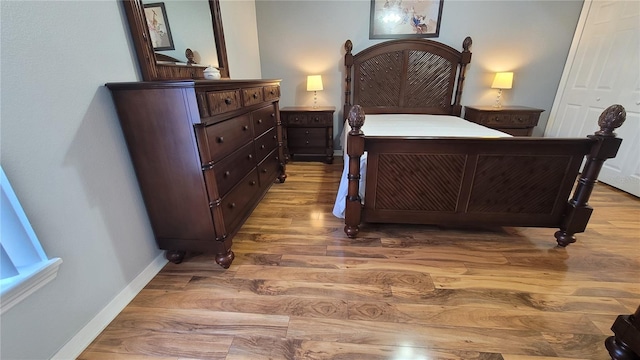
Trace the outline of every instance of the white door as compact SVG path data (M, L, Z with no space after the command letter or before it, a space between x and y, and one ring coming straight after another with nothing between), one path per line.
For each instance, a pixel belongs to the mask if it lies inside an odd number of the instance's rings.
M598 180L640 197L640 1L635 0L619 1L586 0L556 97L545 132L546 137L580 137L592 134L598 130L597 119L604 109L613 104L619 104L625 107L627 115L626 121L616 132L623 141L616 158L607 160Z

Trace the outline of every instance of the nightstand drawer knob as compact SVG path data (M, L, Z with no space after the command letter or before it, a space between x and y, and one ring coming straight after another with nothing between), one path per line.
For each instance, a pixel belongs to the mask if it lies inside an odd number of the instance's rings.
M236 205L235 203L230 203L229 206L229 208L233 209L234 207L235 209Z
M224 176L224 177L228 177L230 175L230 171L225 171Z
M249 127L246 125L243 126L243 131L247 131Z
M232 103L232 99L231 98L227 98L224 100L225 104L230 105Z
M217 142L219 143L223 143L224 141L224 137L221 136L217 138Z
M264 144L260 146L261 149L265 149L266 146Z
M249 159L253 159L253 158L252 154L250 154L246 157Z

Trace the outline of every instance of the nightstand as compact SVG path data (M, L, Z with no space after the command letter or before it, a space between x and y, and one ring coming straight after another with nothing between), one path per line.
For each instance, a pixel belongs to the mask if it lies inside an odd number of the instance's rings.
M531 136L533 129L538 123L540 115L544 110L540 109L521 106L505 106L498 108L490 106L465 106L464 119L507 133L514 136Z
M280 109L280 116L285 136L284 147L286 159L305 160L303 159L321 160L329 164L333 162L333 115L336 107L284 107Z

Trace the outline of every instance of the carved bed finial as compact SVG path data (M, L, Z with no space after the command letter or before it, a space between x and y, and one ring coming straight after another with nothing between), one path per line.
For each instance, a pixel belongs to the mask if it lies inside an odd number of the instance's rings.
M365 114L360 105L353 105L349 112L348 119L349 126L353 129L348 133L351 135L357 135L362 134L361 128L364 124L365 120Z
M344 47L348 55L349 54L350 54L352 50L353 46L351 40L347 40L345 43Z
M594 134L596 135L611 137L616 135L613 131L624 123L626 119L626 112L623 106L618 104L614 104L605 109L600 116L598 120L598 124L601 129Z
M472 45L472 41L471 37L466 37L463 42L463 50L465 51L469 51L470 46Z

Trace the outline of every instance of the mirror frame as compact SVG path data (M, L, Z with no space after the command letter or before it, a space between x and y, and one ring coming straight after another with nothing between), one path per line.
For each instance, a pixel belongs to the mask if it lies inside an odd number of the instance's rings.
M157 63L145 17L142 0L122 0L127 17L132 38L135 46L139 64L144 81L174 80L197 79L204 79L203 71L205 67L185 65L163 64ZM219 68L222 78L229 78L229 72L227 55L222 23L221 13L219 5L219 0L209 0L209 4L212 17L212 24L216 49L218 57Z

